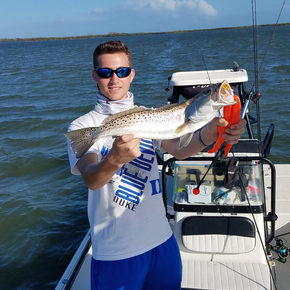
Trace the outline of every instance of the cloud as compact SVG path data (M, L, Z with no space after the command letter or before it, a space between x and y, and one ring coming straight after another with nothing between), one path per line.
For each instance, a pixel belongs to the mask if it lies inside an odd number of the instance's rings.
M180 0L182 1L176 0L127 0L126 3L127 7L133 9L137 10L144 9L150 9L158 11L163 10L167 10L176 11L182 9L191 9L200 12L205 15L210 16L216 16L217 14L217 10L215 9L208 3L204 0Z
M95 7L95 9L94 7L92 11L98 13L102 13L106 12L104 8L99 8Z
M128 33L149 32L171 31L210 28L217 19L218 11L205 0L125 0L116 5L110 5L103 7L97 6L93 7L88 11L78 13L71 21L71 29L76 26L78 31L85 30L84 34L106 34L112 32L124 32ZM69 19L61 19L65 23L70 23Z

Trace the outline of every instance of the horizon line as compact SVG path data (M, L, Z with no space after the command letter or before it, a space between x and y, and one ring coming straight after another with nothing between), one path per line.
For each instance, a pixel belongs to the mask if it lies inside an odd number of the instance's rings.
M165 34L176 33L197 32L199 31L218 30L232 29L247 28L252 27L252 25L247 25L243 26L231 27L226 27L210 28L204 29L184 30L180 30L164 32L140 32L136 33L116 32L111 32L107 34L95 34L97 35L90 34L79 36L70 36L54 37L56 36L48 37L35 37L15 38L2 38L1 37L0 42L19 41L35 41L56 40L63 40L84 39L89 39L105 37L126 36L148 35L155 34ZM281 26L290 25L290 23L282 23L278 24L265 24L257 25L257 27L270 26L275 26L273 25Z

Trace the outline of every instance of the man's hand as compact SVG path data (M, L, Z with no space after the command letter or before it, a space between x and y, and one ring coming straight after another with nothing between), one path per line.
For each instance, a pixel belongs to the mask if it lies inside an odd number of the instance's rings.
M228 123L225 119L216 117L202 129L202 140L208 145L216 141L218 137L218 126L225 127L229 124ZM238 143L238 141L243 133L245 132L244 126L246 125L246 121L244 119L240 119L238 123L226 129L225 134L223 134L223 139L224 137L225 141L231 145Z
M134 134L127 134L116 138L113 144L113 146L109 154L112 159L118 166L122 167L125 163L129 162L138 157L141 155L140 148L139 150L140 143L142 139L138 138L134 138Z

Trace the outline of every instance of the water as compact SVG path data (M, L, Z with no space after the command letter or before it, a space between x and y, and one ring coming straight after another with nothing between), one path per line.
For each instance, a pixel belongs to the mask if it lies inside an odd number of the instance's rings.
M92 55L95 46L110 39L104 37L99 39L32 42L16 42L0 43L0 123L1 127L0 174L0 289L53 289L86 232L88 228L86 213L87 192L81 178L70 175L64 133L68 125L72 120L93 108L95 100L96 86L91 77ZM167 84L167 79L174 71L197 70L206 70L200 51L202 49L208 69L232 68L235 60L248 71L249 77L247 87L249 91L253 84L253 67L252 28L241 29L120 37L132 50L133 65L137 74L131 88L135 95L137 104L156 107L165 103L171 92L163 91ZM262 96L260 104L261 108L262 134L264 136L270 123L275 123L275 136L272 146L270 159L277 163L290 163L289 145L290 141L289 95L288 88L290 78L289 41L290 26L279 26L262 69L260 85ZM262 56L268 43L273 27L260 27L259 32L259 55Z

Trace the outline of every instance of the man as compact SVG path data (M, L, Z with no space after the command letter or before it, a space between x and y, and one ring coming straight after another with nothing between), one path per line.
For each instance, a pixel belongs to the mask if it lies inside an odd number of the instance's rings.
M216 118L202 129L199 134L194 132L191 142L185 147L179 150L179 140L142 140L130 134L115 138L108 137L97 141L78 161L69 144L69 154L72 173L81 175L88 188L88 215L91 229L93 253L91 268L91 289L130 289L134 290L143 289L164 289L169 290L181 289L181 261L178 247L165 215L160 186L157 162L155 155L155 148L161 148L179 159L183 159L198 152L204 148L206 144L210 144L217 140L218 134L217 126L227 126L227 120ZM72 122L68 130L99 126L106 117L130 108L134 105L133 94L129 92L130 85L134 78L136 72L131 68L131 52L121 41L111 41L99 45L94 52L94 69L91 74L98 87L97 102L94 110ZM245 120L241 120L238 124L227 130L224 138L231 144L237 143L240 136L244 131Z

